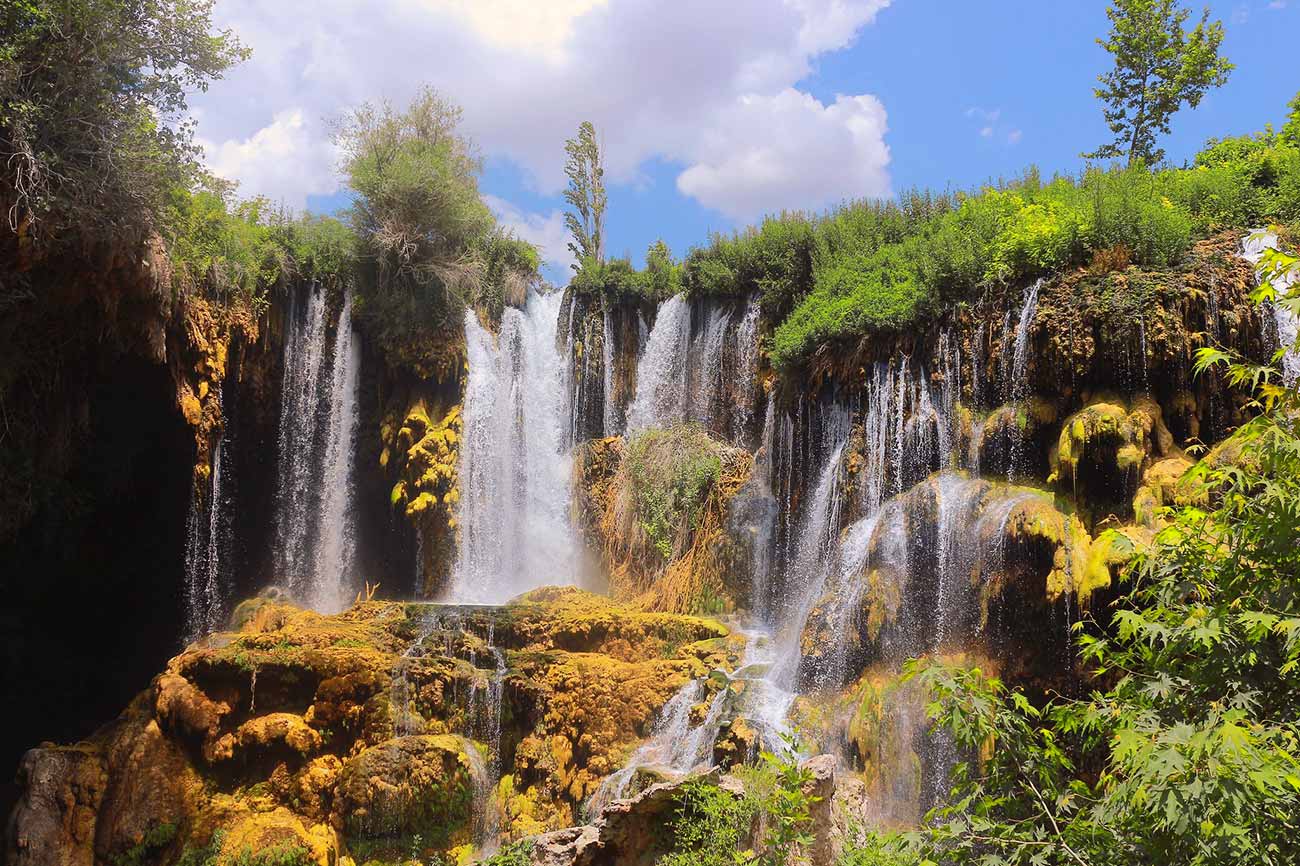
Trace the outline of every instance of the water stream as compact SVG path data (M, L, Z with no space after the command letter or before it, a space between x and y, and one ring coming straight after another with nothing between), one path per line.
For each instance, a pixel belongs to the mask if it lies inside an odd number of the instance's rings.
M524 310L506 308L498 336L483 327L472 310L464 316L469 369L464 402L464 428L459 470L461 497L459 505L460 546L451 589L452 601L478 603L501 603L536 586L573 584L576 577L578 539L573 531L569 513L571 458L565 443L564 363L555 343L561 294L530 293Z
M331 333L328 297L324 289L313 285L294 297L287 323L279 435L274 559L276 575L304 603L324 613L338 612L347 604L354 588L353 565L354 539L352 462L356 441L360 349L353 333L351 288L345 289L339 313Z

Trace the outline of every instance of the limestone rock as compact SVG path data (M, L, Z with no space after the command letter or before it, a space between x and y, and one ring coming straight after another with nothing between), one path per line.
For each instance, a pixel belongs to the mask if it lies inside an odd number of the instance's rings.
M344 764L340 773L333 816L334 825L352 837L360 838L420 834L430 839L441 834L449 837L469 820L471 805L471 778L463 740L450 736L417 735L396 738L366 749Z
M812 866L830 866L834 861L834 848L832 812L832 802L836 787L836 758L828 753L809 758L801 767L812 775L802 788L803 794L813 799L810 809L813 832L813 841L808 854Z
M70 747L43 747L30 750L24 756L19 766L18 781L23 793L9 819L6 861L13 866L95 866L94 844L97 815L107 784L107 768L103 753L92 747L74 746Z

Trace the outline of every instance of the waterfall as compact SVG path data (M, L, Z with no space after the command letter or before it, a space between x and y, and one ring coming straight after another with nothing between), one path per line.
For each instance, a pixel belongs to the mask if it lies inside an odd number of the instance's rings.
M603 397L603 435L607 437L619 435L622 431L623 423L619 409L616 404L613 384L615 360L614 341L614 325L608 298L602 298L603 327L602 346Z
M760 294L754 293L749 300L744 315L736 329L735 342L736 346L734 376L736 383L733 397L735 404L735 414L733 419L732 438L737 441L743 440L750 426L761 391L758 379L759 337L758 332L761 316Z
M833 405L827 410L822 432L824 458L814 488L794 539L792 555L787 557L777 645L772 678L779 687L793 691L801 662L801 638L811 610L823 593L836 550L840 526L841 488L841 462L848 440L850 416L846 409Z
M713 765L715 745L724 723L730 718L745 717L773 748L778 747L781 734L788 730L783 718L795 696L772 690L769 676L770 644L765 631L738 628L746 637L746 647L734 672L714 671L711 676L693 679L680 688L660 710L648 738L637 747L621 769L607 776L586 804L585 813L593 820L612 801L632 794L638 772L650 770L656 775L675 780ZM708 707L698 722L692 722L693 709L707 699ZM710 696L710 678L724 677L726 682L714 683Z
M1027 291L1017 321L1014 339L1014 351L1006 386L1008 401L1018 412L1028 397L1029 384L1027 375L1030 333L1037 309L1039 290L1043 281L1039 279L1032 284ZM1013 418L1009 437L1010 443L1007 471L1007 479L1011 481L1019 470L1020 455L1024 444L1020 424ZM1006 345L1004 341L1003 350L1005 357Z
M870 514L880 507L887 497L898 494L936 469L947 468L958 463L956 415L960 384L957 358L948 352L952 367L947 368L936 399L928 372L923 365L914 364L905 356L876 364L867 382L863 423L864 461L860 495L864 512Z
M648 338L645 351L638 366L636 393L628 413L627 430L633 432L655 427L671 426L685 421L686 405L687 361L690 333L690 306L684 296L679 293L661 304Z
M469 370L465 392L464 425L459 471L461 496L457 518L462 540L453 576L452 598L461 602L500 603L540 585L574 583L578 542L569 519L570 456L565 448L565 407L563 361L555 345L561 293L530 293L524 310L506 309L497 337L482 326L473 310L465 312L465 328Z
M348 602L354 545L351 512L353 496L352 461L355 448L360 356L351 321L352 295L350 287L345 289L332 343L329 338L327 297L323 289L314 285L306 290L306 309L300 309L301 297L295 294L287 323L278 450L275 548L274 557L277 578L289 586L301 601L325 613L339 612Z
M223 468L224 437L219 437L213 447L211 473L206 491L196 486L188 514L185 565L185 583L187 603L186 643L193 642L218 629L223 624L229 592L224 567L225 554L229 549L233 503L226 488L226 478Z
M716 432L720 426L717 412L719 400L724 390L724 356L731 319L729 307L718 305L709 310L700 333L690 347L690 354L685 363L688 382L686 413L688 419Z
M289 312L285 340L281 414L278 436L278 465L275 548L274 553L276 578L295 587L309 574L310 537L314 504L317 445L317 432L321 395L318 386L326 359L327 306L324 291L313 285L306 290L306 310L300 309L302 295L294 294Z
M1257 282L1269 277L1278 299L1289 296L1294 285L1300 281L1300 268L1293 267L1286 271L1270 273L1265 259L1267 252L1278 250L1278 236L1273 232L1262 229L1251 232L1242 242L1242 257L1256 267ZM1295 314L1284 305L1274 301L1267 304L1276 328L1279 348L1284 352L1281 363L1284 381L1288 386L1300 383L1300 352L1295 349L1300 323Z
M348 603L355 548L353 504L354 499L353 456L355 451L358 420L357 410L360 364L360 355L352 324L352 290L345 290L343 306L338 322L332 366L326 446L321 476L323 486L319 538L314 553L312 582L306 596L309 605L318 611L332 612L344 609Z

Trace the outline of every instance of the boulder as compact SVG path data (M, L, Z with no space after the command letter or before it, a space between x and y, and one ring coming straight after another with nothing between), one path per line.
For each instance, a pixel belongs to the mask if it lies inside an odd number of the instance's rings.
M9 819L6 862L15 866L95 866L94 846L97 815L108 782L106 761L100 750L87 746L43 747L30 750L23 757L18 770L18 782L23 792Z

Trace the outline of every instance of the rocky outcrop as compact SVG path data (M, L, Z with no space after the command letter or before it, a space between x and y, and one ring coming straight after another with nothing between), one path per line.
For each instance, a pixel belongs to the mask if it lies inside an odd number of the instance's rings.
M649 866L670 849L673 841L664 832L680 806L684 785L708 784L739 800L747 795L745 784L739 776L723 776L718 768L682 781L656 784L630 799L616 800L605 807L593 823L542 834L533 839L528 850L531 866ZM846 843L859 828L849 826L852 816L861 813L863 788L859 784L839 785L837 781L837 761L833 755L825 754L805 760L801 766L810 775L802 790L810 803L812 844L800 856L811 866L829 866L836 862ZM748 850L761 851L764 845L758 823L740 834Z
M23 801L12 817L12 855L18 863L98 864L132 856L143 862L172 863L186 851L283 848L325 866L356 849L373 856L445 851L473 843L471 812L482 810L484 754L491 755L502 773L500 803L507 838L571 825L580 805L644 737L657 710L688 680L732 663L739 656L727 629L709 620L636 610L574 589L547 589L497 608L366 602L334 618L300 610L271 597L241 606L236 615L241 630L215 635L179 655L118 720L78 746L34 749L23 762ZM500 706L486 707L489 678L497 678ZM493 714L496 730L483 724L484 712Z

